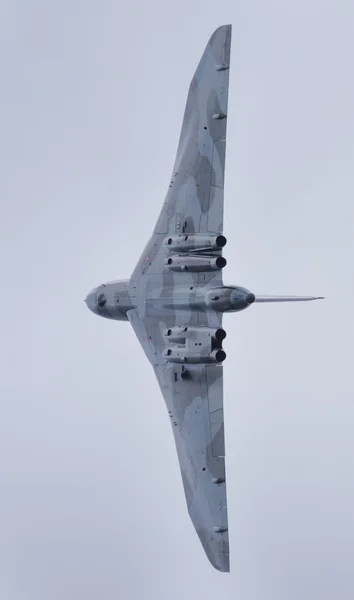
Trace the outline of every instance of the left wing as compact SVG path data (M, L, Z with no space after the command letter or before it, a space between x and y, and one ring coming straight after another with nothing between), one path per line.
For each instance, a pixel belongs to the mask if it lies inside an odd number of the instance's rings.
M225 457L223 405L223 369L222 365L204 364L166 364L162 356L162 349L166 347L163 338L163 328L174 324L140 317L136 309L127 313L136 334L147 356L152 364L167 406L175 441L188 509L191 519L210 562L217 570L229 572L229 550L227 504L225 476Z
M169 234L183 234L202 233L221 234L223 230L224 183L226 141L226 131L229 79L229 71L231 36L231 25L224 25L215 31L208 42L190 85L178 147L176 158L167 194L152 236L145 248L132 275L131 282L148 274L161 273L168 248L163 246L163 240ZM222 277L220 273L213 273L210 277Z

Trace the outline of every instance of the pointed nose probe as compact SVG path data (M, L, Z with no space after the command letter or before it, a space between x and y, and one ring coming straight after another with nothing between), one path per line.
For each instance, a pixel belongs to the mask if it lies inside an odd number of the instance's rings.
M311 301L320 299L324 299L324 297L304 296L281 296L255 295L255 302L261 303L278 302L290 302L307 301Z

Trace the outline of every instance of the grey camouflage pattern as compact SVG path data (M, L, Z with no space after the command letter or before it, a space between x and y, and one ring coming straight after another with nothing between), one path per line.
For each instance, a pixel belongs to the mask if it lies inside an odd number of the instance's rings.
M86 298L87 305L95 314L117 320L129 320L153 368L165 400L174 436L189 514L209 560L220 571L229 571L229 549L225 471L224 421L223 414L223 369L221 362L207 363L210 355L222 352L221 343L212 334L222 326L222 312L209 308L206 298L207 291L223 288L221 269L173 272L164 264L171 251L164 241L168 235L205 234L214 238L223 231L223 200L231 29L229 24L216 30L209 40L190 85L176 159L165 200L153 234L146 246L129 281L115 281L95 288ZM190 328L183 345L171 344L166 336L166 331L177 326ZM188 348L189 356L176 363L169 362L165 350L170 347L182 353ZM198 252L198 246L194 255L205 261L206 255L214 259L222 255L222 248ZM187 254L181 251L182 260Z
M175 439L189 514L210 561L219 571L229 571L229 550L226 491L223 404L223 366L198 364L189 366L190 376L187 380L180 379L183 365L168 365L161 357L166 344L162 331L175 325L221 327L222 313L204 310L192 310L198 296L204 296L204 286L222 286L221 271L209 273L171 273L165 270L164 263L168 250L163 244L166 234L223 233L223 198L227 118L217 119L213 115L227 115L229 69L217 70L218 65L230 65L231 25L218 28L209 41L190 85L176 159L166 197L152 237L149 241L132 275L130 292L132 297L139 297L143 286L144 302L127 315L153 367L166 403ZM166 304L174 305L170 310L166 310ZM217 527L225 531L213 531Z
M209 41L190 85L176 159L165 200L153 233L144 250L129 281L116 281L104 284L89 293L85 301L91 311L106 318L130 322L154 371L166 404L174 436L189 514L208 558L216 569L227 573L230 569L225 463L223 400L223 361L226 356L221 345L226 334L222 328L222 313L242 311L255 302L289 302L318 299L311 296L256 296L244 287L223 285L222 270L226 263L222 252L227 240L223 236L224 181L231 31L230 24L216 30Z
M149 241L132 275L130 284L132 297L140 296L140 291L143 286L145 301L127 315L153 367L166 403L175 439L189 514L211 563L220 571L229 571L229 550L225 469L223 401L223 367L219 365L194 364L189 366L190 377L186 380L181 379L182 365L167 365L161 354L167 345L162 331L175 325L221 327L222 313L205 310L192 310L198 296L204 297L205 286L222 286L221 271L209 273L170 273L163 268L168 249L163 244L166 234L223 233L223 198L227 118L212 118L217 115L227 115L229 76L229 69L217 70L218 66L230 66L231 25L217 29L209 41L190 85L176 159L166 197L152 237ZM165 305L173 305L169 311Z

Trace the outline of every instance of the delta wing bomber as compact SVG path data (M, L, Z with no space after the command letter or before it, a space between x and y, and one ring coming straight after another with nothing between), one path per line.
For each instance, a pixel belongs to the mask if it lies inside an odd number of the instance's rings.
M100 285L89 293L86 299L87 307L97 315L110 319L130 322L153 369L165 400L175 440L189 515L210 561L218 571L228 572L230 568L225 463L223 400L223 363L226 357L223 346L226 333L222 326L223 312L240 312L254 303L311 300L316 297L288 297L258 296L242 286L223 286L222 269L227 265L223 254L227 241L223 233L224 181L230 59L231 24L217 29L209 40L190 85L175 163L166 196L154 230L129 280L121 280Z

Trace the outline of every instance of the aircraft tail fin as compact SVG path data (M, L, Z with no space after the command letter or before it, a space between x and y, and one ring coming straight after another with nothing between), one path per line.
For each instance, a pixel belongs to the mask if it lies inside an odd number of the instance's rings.
M324 299L324 297L304 296L281 296L261 295L255 295L255 302L263 303L270 302L288 302L309 301L321 299Z

